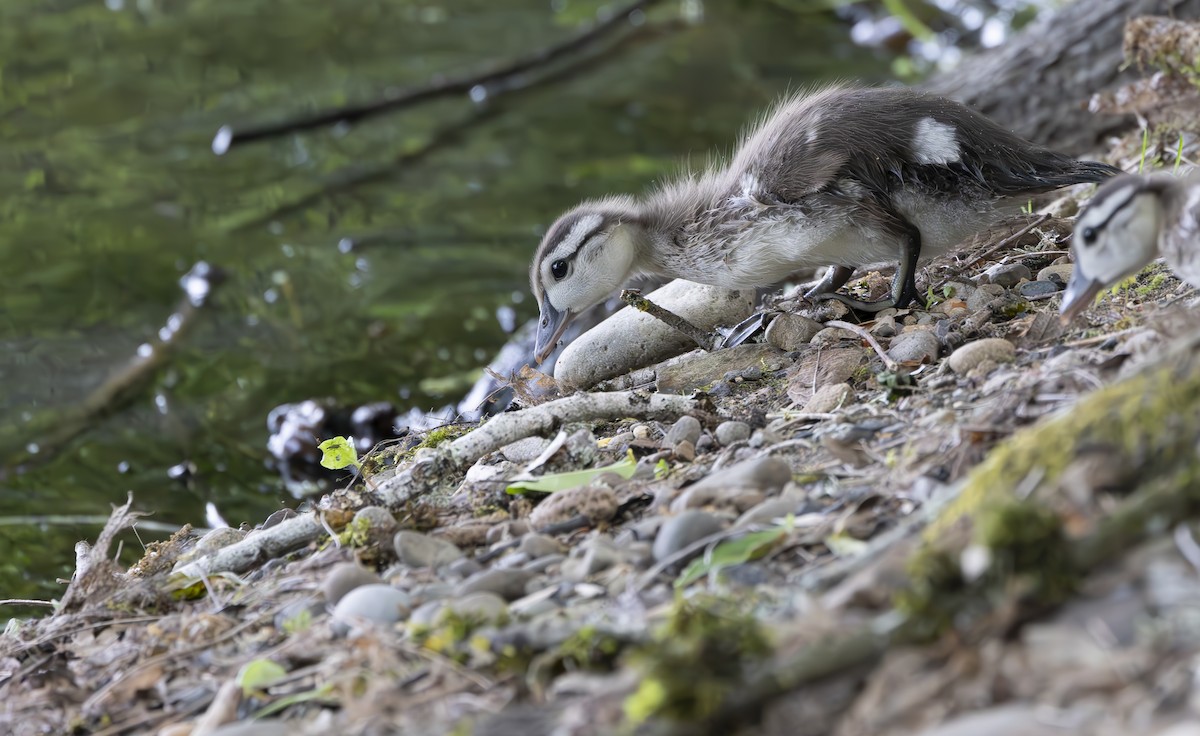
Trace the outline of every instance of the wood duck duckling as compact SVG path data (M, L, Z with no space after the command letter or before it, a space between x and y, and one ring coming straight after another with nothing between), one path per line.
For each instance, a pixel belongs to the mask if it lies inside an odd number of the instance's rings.
M1126 175L1113 179L1102 186L1077 218L1071 245L1074 267L1060 310L1064 322L1069 321L1089 306L1101 290L1137 272L1161 254L1180 279L1200 288L1200 176L1181 180L1166 173L1147 176Z
M582 203L559 218L543 238L531 266L532 289L541 309L534 356L540 363L550 354L572 317L605 298L635 274L657 275L731 288L770 286L805 268L832 266L809 296L827 295L869 312L921 300L914 279L918 260L944 253L1037 194L1071 184L1100 181L1120 171L1105 164L1078 160L1030 143L960 103L906 89L837 87L786 99L747 135L729 162L664 184L644 197L617 196ZM829 293L843 286L857 267L885 261L899 261L889 298L867 304Z

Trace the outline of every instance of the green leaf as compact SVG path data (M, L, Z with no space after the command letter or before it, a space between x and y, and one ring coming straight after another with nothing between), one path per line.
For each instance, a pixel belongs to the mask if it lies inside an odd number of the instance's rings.
M329 700L332 704L338 701L334 698L335 690L333 684L327 684L316 689L292 694L281 698L269 704L253 714L252 718L259 719L271 715L284 709L291 705L316 700Z
M359 469L360 463L352 439L348 437L335 437L319 443L318 447L323 453L320 463L325 468L337 470L352 466Z
M623 479L631 478L636 470L636 459L630 450L624 459L611 465L596 468L546 475L534 480L518 481L511 484L506 489L509 494L517 494L530 491L551 493L585 485L601 474L611 472L618 474Z
M282 666L268 659L256 659L247 663L239 670L236 681L245 696L250 697L260 693L270 686L286 677L288 673Z
M788 533L783 529L770 529L751 533L737 539L724 541L717 545L712 552L692 561L675 582L675 587L680 590L699 579L717 571L759 558L779 542Z

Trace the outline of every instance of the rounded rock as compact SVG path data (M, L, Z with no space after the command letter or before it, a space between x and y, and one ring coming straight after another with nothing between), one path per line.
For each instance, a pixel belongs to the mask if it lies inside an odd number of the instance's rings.
M375 584L383 584L383 580L375 573L354 562L347 562L335 565L327 573L321 584L320 588L327 603L334 606L349 592L361 586Z
M1043 296L1055 293L1062 289L1062 285L1057 284L1051 281L1046 281L1039 280L1035 281L1029 281L1019 284L1016 290L1019 295L1026 297L1034 297Z
M853 398L854 393L852 387L846 383L824 385L818 389L802 408L803 413L821 414L830 412L844 405Z
M661 562L694 543L721 530L721 523L713 516L702 511L690 510L681 513L666 520L658 532L653 545L653 553L655 560Z
M989 283L1004 287L1011 287L1023 280L1028 280L1032 278L1032 274L1029 268L1020 263L1001 263L988 268L983 274Z
M679 418L666 434L662 441L661 446L667 449L671 449L683 442L688 442L694 447L698 441L702 430L699 420L692 416L686 415Z
M482 592L494 594L508 600L515 600L526 595L526 584L536 575L529 571L517 569L491 569L482 571L472 576L459 585L456 591L459 596Z
M950 355L948 362L950 369L960 375L964 375L985 361L990 361L994 363L1013 362L1016 357L1016 351L1013 343L1001 338L985 338L963 345Z
M451 542L417 532L405 530L397 533L394 538L394 545L398 557L403 564L416 568L428 567L436 569L463 557L463 553Z
M554 378L563 384L577 388L587 388L600 381L627 373L631 370L656 363L693 348L695 344L687 337L653 317L627 306L576 339L565 348L555 364ZM675 313L702 330L710 331L718 326L735 324L751 314L755 301L755 291L751 289L738 291L703 285L677 279L645 296L653 302Z
M735 522L734 527L771 524L779 519L795 512L799 504L795 499L783 497L765 500L741 515Z
M793 352L808 344L823 327L820 323L808 317L789 313L784 313L777 316L768 327L765 334L765 338L768 343L785 352Z
M565 546L550 536L535 533L531 533L524 536L521 540L518 550L528 555L531 560L555 554L561 554L566 550Z
M549 525L573 519L579 516L583 516L592 521L606 521L614 516L619 506L619 502L613 489L601 486L584 486L556 492L537 506L529 516L530 523L536 528L543 528Z
M1056 284L1061 288L1069 282L1074 268L1073 263L1069 263L1053 264L1041 269L1036 276L1037 281L1049 281Z
M396 530L397 524L395 518L387 509L377 506L368 506L356 511L352 523L352 528L359 529L366 529L370 543L386 546L393 541L392 537Z
M976 312L987 307L995 299L1004 295L1004 288L994 284L981 284L975 291L970 294L966 301L968 310L972 312Z
M475 622L486 624L501 623L506 620L508 616L509 606L505 599L494 593L483 591L477 591L447 600L439 613L438 618L450 613Z
M940 349L940 343L932 331L923 329L917 329L903 333L893 339L886 354L893 360L900 363L932 363L937 360Z
M727 446L736 442L747 440L750 436L751 432L750 426L744 422L738 421L725 421L718 425L715 431L715 437L717 442L723 446Z
M404 619L410 611L410 600L407 594L383 583L358 587L343 596L334 609L332 614L335 633L345 634L351 626L364 621L385 625L390 625Z

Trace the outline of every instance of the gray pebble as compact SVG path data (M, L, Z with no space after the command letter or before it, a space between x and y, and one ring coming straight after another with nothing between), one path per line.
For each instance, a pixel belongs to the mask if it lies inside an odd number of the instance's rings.
M349 592L364 585L377 584L382 584L383 580L375 573L354 562L345 562L333 566L325 575L320 588L327 603L334 606Z
M798 505L797 500L785 497L769 499L748 510L737 519L734 526L739 527L754 525L768 525L774 523L778 519L796 511Z
M1049 281L1038 280L1036 281L1030 281L1020 284L1016 290L1021 296L1030 297L1042 296L1055 293L1063 288L1062 285Z
M665 449L670 449L683 442L689 442L693 448L700 437L702 428L699 420L692 416L686 415L679 418L666 434L661 444Z
M804 316L788 313L784 313L776 317L767 328L765 338L768 343L785 352L792 352L798 350L812 340L815 335L823 329L821 323Z
M896 336L892 341L886 354L893 360L903 363L932 363L937 360L940 349L940 343L934 334L928 330L914 330Z
M723 446L727 446L736 442L747 440L751 433L751 429L749 425L743 422L737 421L726 421L718 425L715 431L716 441Z
M464 579L476 574L484 569L482 565L477 561L470 558L462 557L444 566L442 569L446 577L460 579Z
M655 560L660 562L701 539L720 531L722 525L715 517L702 511L689 510L667 519L660 529L653 545L653 553Z
M357 587L341 598L332 613L334 632L343 636L350 627L362 621L367 621L387 625L393 624L405 618L410 610L410 600L407 594L388 585L376 584Z
M1028 280L1032 278L1032 274L1029 268L1020 263L1002 263L994 265L986 270L982 276L986 278L988 283L994 284L1003 287L1013 287L1022 280Z
M870 330L876 336L889 338L895 336L899 331L894 316L889 315L882 317L877 317L874 324Z
M619 502L613 489L603 486L582 486L553 493L536 507L530 515L529 520L535 528L543 528L549 525L570 520L582 515L593 522L606 521L614 516L619 506Z
M965 344L952 353L948 360L949 367L957 374L964 375L985 361L990 361L995 363L1015 361L1016 353L1013 343L1001 338L987 338Z
M1038 272L1036 277L1038 281L1049 281L1055 283L1061 287L1065 286L1069 282L1073 269L1073 264L1069 262L1053 264L1042 269Z
M494 593L485 591L476 591L445 601L443 611L451 612L463 618L467 618L473 621L486 624L497 623L502 623L508 616L509 607L505 599Z
M827 413L843 406L853 398L853 388L848 384L842 383L822 385L805 404L802 408L803 413Z
M546 535L533 533L524 535L517 550L526 554L529 558L534 559L550 555L563 553L567 548L555 539Z
M394 545L398 557L403 564L417 568L427 567L436 569L463 557L463 553L451 542L413 531L401 531L394 536Z
M966 300L968 310L973 313L985 308L995 299L1004 295L1004 288L994 284L981 284Z
M620 555L608 538L601 536L597 536L587 542L583 548L582 554L571 558L565 561L562 566L562 575L564 579L574 582L581 582L589 577L606 569L620 561Z
M721 470L706 477L695 484L691 488L713 489L718 491L733 488L747 488L760 490L766 493L778 492L792 477L791 467L784 461L776 457L768 456L745 461Z
M515 600L526 595L526 584L536 575L529 571L517 569L493 569L482 571L473 575L458 586L457 593L460 597L472 593L486 592L497 595L507 600Z
M366 529L370 543L379 545L388 549L393 543L393 539L397 526L395 518L387 509L377 506L368 506L356 511L352 523L355 529Z

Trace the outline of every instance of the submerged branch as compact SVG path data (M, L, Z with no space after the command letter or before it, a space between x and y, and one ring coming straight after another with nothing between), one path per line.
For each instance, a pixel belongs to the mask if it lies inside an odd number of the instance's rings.
M483 100L518 80L520 76L571 54L583 51L626 23L634 22L648 8L660 0L635 0L606 19L571 37L486 71L451 77L436 78L425 86L397 91L374 101L337 107L282 121L238 129L226 124L219 129L212 143L213 152L221 156L234 146L335 124L352 124L385 112L402 109L439 98L469 93L472 99Z

